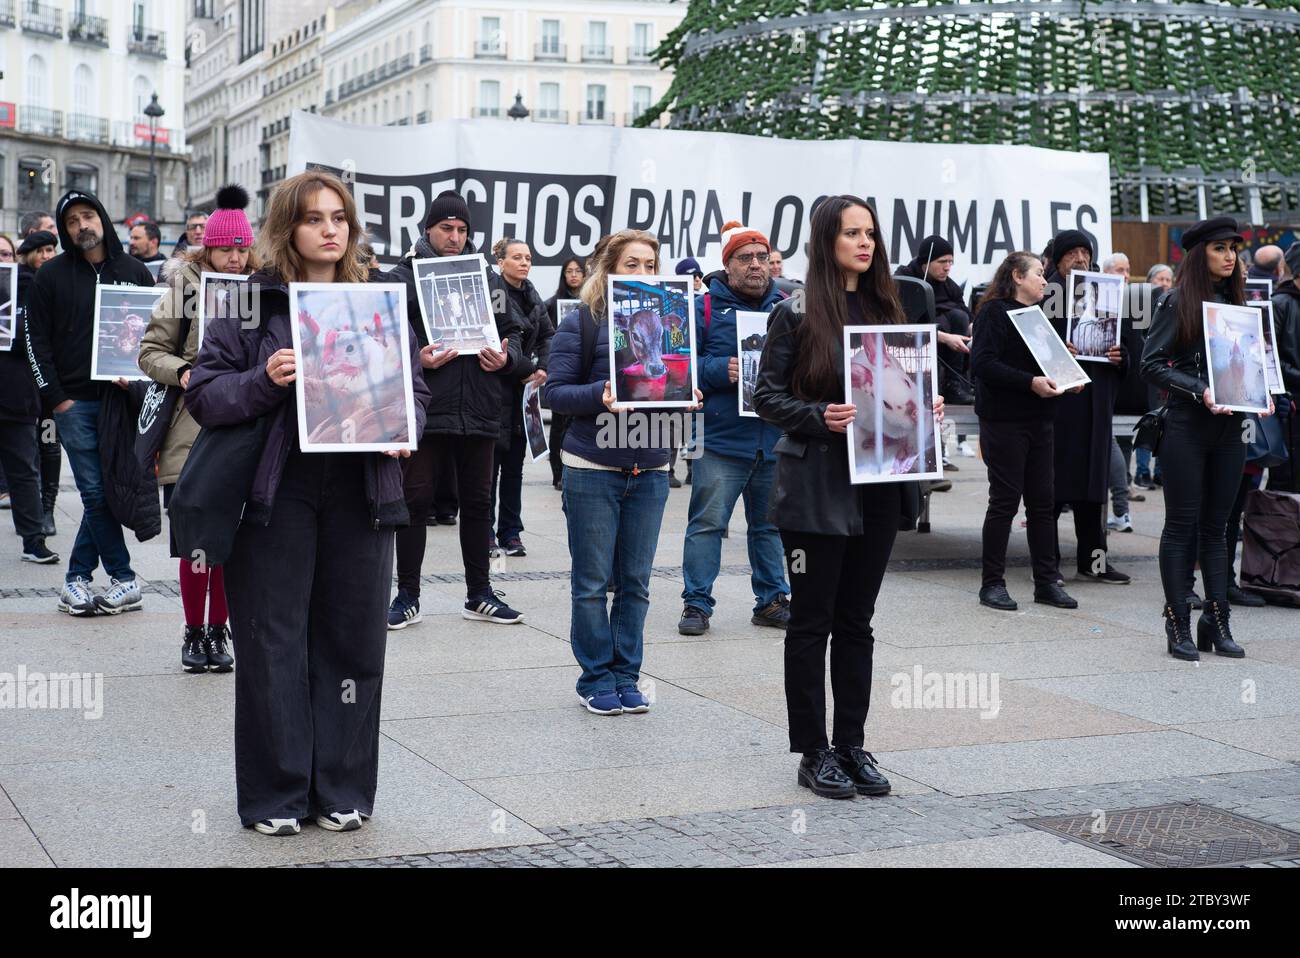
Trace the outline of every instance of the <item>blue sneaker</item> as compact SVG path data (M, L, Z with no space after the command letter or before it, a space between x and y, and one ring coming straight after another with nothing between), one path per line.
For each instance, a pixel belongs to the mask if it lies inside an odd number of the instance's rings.
M619 693L614 692L605 692L590 696L579 696L580 701L587 710L593 714L609 716L621 714L624 710Z
M521 622L524 616L504 603L504 593L497 591L489 591L467 600L461 613L465 619L503 624L513 624Z
M418 598L409 595L403 591L399 590L390 607L387 618L387 630L400 630L412 625L419 624L422 620Z
M618 689L617 696L621 704L623 713L641 713L648 712L650 708L650 703L647 697L640 692L638 688L633 686Z

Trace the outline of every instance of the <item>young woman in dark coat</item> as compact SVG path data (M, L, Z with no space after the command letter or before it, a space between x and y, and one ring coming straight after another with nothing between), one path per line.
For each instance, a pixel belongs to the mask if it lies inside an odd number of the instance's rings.
M579 300L586 273L583 261L575 256L569 258L562 264L559 283L556 293L546 301L546 307L553 329L558 330L562 318L558 314L558 301L562 299ZM569 424L569 418L552 410L548 442L548 455L553 478L553 487L557 490L562 489L562 475L563 467L561 456L564 436ZM550 405L544 391L543 402Z
M769 513L780 531L790 573L791 607L784 647L784 668L791 751L802 755L796 780L820 796L835 798L888 794L890 785L862 744L870 700L874 638L870 624L895 536L906 517L915 517L920 506L917 485L910 482L851 485L846 432L857 410L845 400L843 330L846 325L905 323L881 239L883 231L873 207L855 196L831 196L820 203L812 215L806 295L781 301L771 314L753 402L760 417L784 430L774 449L778 459ZM827 639L831 645L830 670L834 701L834 731L828 743L824 719ZM942 420L943 396L934 405L936 420Z
M1245 302L1244 270L1237 250L1243 239L1235 219L1221 217L1197 223L1182 234L1181 245L1187 253L1177 272L1174 289L1162 298L1153 317L1142 358L1141 373L1146 381L1168 393L1167 411L1158 451L1164 476L1165 523L1160 542L1159 565L1166 601L1164 612L1168 652L1175 658L1198 661L1198 650L1236 658L1245 654L1230 632L1228 599L1229 567L1225 529L1245 464L1244 415L1212 404L1208 378L1209 353L1203 331L1203 303L1212 302L1240 305ZM1193 643L1186 589L1199 553L1205 596Z
M1122 344L1109 349L1106 363L1092 362L1085 364L1091 380L1080 393L1060 396L1055 421L1055 514L1058 519L1066 504L1071 507L1077 543L1076 569L1080 579L1108 584L1129 584L1130 577L1111 566L1108 560L1105 519L1112 445L1112 425L1115 402L1130 358ZM1048 284L1041 307L1071 352L1076 352L1067 336L1067 298L1071 271L1092 271L1093 249L1090 238L1081 231L1072 230L1059 233L1049 246L1051 262L1046 271Z
M359 828L372 813L377 781L380 705L386 641L384 618L392 572L394 527L408 522L397 453L302 453L299 442L294 382L297 370L290 326L288 283L383 281L360 263L355 250L361 231L351 193L334 175L311 171L292 177L274 190L260 236L259 251L267 267L250 277L258 324L221 320L209 325L185 395L189 410L203 429L268 418L266 438L225 575L231 625L241 662L236 674L235 741L238 811L243 825L269 835L297 835L302 818L313 815L318 826L334 832ZM415 392L416 436L422 431L429 396L412 339L411 380Z

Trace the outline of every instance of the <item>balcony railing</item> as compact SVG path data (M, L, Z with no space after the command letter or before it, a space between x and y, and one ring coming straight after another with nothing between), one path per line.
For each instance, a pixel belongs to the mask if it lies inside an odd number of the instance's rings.
M150 126L147 117L140 117L134 122L118 121L113 123L113 144L131 149L148 150L150 146ZM184 131L157 126L155 138L157 152L175 153L184 152Z
M473 117L488 117L499 118L502 114L501 108L499 107L475 107L473 110Z
M166 50L165 33L157 31L137 31L133 29L128 35L128 51L139 55L155 57L166 59Z
M558 43L549 43L544 42L535 44L534 49L534 60L548 60L565 61L567 54L566 45Z
M506 59L506 45L498 41L490 41L478 40L475 45L475 58L484 59Z
M68 114L66 120L66 135L68 139L91 143L108 145L110 139L109 134L109 119L83 114Z
M556 109L537 109L531 112L531 117L534 121L552 123L568 123L568 111Z
M433 57L433 49L431 44L422 46L419 51L419 62L422 64L432 61Z
M432 112L428 110L421 111L417 114L415 123L419 124L423 124L431 122L432 118Z
M50 3L29 2L29 0L22 0L20 8L21 12L21 25L24 30L55 37L62 37L63 33L62 24L62 10Z
M0 0L0 28L12 28L16 25L15 12L15 0Z
M17 127L18 132L51 137L61 137L63 133L63 112L42 107L25 105L18 108Z
M582 62L602 62L613 63L613 48L608 45L584 45L582 48Z
M406 54L401 57L390 61L382 66L363 75L343 82L338 89L338 102L354 94L380 83L386 82L411 70L414 66L414 58L412 54Z
M70 41L83 43L105 47L109 46L108 31L108 22L103 18L85 15L72 15L69 20L68 31L68 37Z
M653 57L653 50L634 46L629 48L627 61L629 64L640 63L648 63L652 61Z
M584 124L607 125L613 125L614 114L611 112L605 112L598 114L587 112L580 115L579 119L579 123Z

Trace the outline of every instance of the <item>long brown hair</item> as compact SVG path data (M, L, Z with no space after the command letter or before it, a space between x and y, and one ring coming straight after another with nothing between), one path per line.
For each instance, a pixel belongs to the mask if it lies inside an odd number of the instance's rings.
M798 350L791 373L791 388L795 395L804 400L817 400L842 392L843 368L837 361L849 315L846 301L844 273L836 260L835 249L845 209L856 206L866 209L871 215L876 239L875 251L869 269L859 277L856 295L865 315L874 323L902 324L906 321L888 264L881 222L874 208L863 199L850 195L825 197L812 214L808 247L808 268L804 292L805 318L798 328L797 339Z
M357 245L362 236L354 199L342 181L328 172L312 170L297 174L277 186L271 196L266 217L256 247L262 259L286 283L306 280L306 271L303 259L292 243L294 231L304 218L308 201L322 189L331 189L340 196L349 230L346 246L335 267L334 281L355 283L368 281L369 269L360 264L356 255Z
M1178 332L1177 340L1180 345L1187 346L1200 341L1203 331L1202 302L1213 301L1221 281L1217 281L1210 275L1206 250L1207 243L1199 243L1190 249L1176 271L1173 287L1178 290L1177 314ZM1245 302L1245 277L1243 259L1237 255L1234 272L1227 280L1226 298L1230 304L1240 305Z
M615 272L624 251L629 244L639 242L646 244L653 250L655 257L655 272L659 271L659 243L654 235L642 230L624 229L602 239L587 262L589 271L580 293L581 301L588 306L594 320L601 322L606 314L608 277Z
M996 271L985 292L979 300L975 309L976 313L992 300L1015 299L1016 289L1014 278L1015 274L1028 275L1035 265L1041 266L1041 260L1038 254L1025 251L1017 251L1007 255Z

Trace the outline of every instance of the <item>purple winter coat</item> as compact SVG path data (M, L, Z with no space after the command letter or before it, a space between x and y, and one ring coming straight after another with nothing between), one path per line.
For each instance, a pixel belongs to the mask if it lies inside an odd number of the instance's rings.
M243 520L267 524L289 453L298 445L298 434L294 384L282 388L272 383L264 368L272 352L293 346L289 318L288 287L274 271L264 270L252 275L248 282L261 288L255 306L265 321L245 330L239 322L217 322L205 328L203 342L185 394L186 406L202 428L231 425L265 415L271 417ZM367 457L366 488L373 527L402 526L409 524L399 460L380 453L356 453ZM415 399L416 436L422 436L430 394L420 367L416 338L410 337L412 379ZM383 273L372 271L370 281L383 282Z

